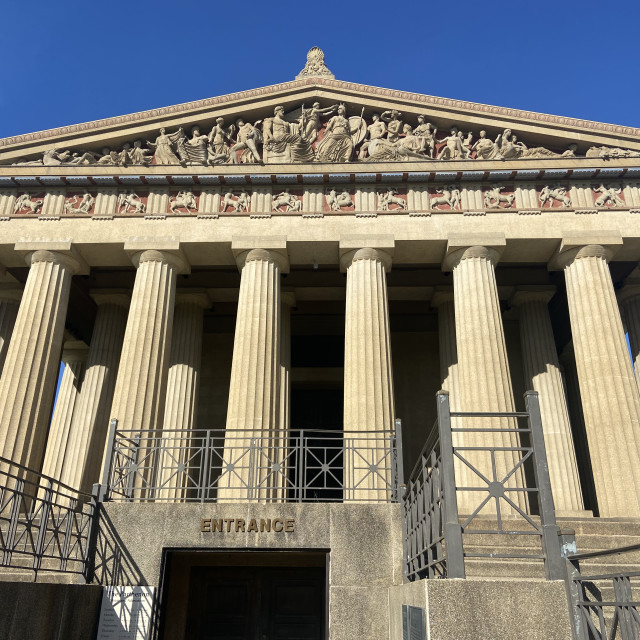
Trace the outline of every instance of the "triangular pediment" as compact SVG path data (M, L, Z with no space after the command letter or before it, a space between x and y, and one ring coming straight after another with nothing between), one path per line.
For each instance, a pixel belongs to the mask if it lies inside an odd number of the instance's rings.
M173 106L44 131L0 139L0 165L97 166L118 165L123 150L128 152L123 164L173 164L174 159L157 151L162 128L170 138L169 145L176 164L185 164L185 157L180 157L175 143L181 135L185 142L192 137L193 128L198 126L200 136L208 136L206 158L200 164L197 157L186 157L186 164L208 166L230 163L222 157L215 158L210 133L222 117L221 131L230 132L228 138L220 134L220 150L225 153L239 141L237 132L227 128L239 118L257 127L256 141L267 163L341 162L340 153L318 152L329 119L337 115L336 110L318 114L318 132L310 146L316 158L305 152L292 156L286 142L279 144L277 152L262 152L262 143L277 105L284 108L284 119L291 124L292 135L304 136L304 129L313 130L311 109L315 102L324 110L343 103L352 129L353 148L347 161L354 163L376 161L361 147L373 135L366 129L374 123L373 114L386 114L387 123L384 138L390 138L391 128L399 129L395 144L414 150L415 156L381 144L377 147L381 161L427 162L436 160L515 159L578 157L624 158L640 156L640 129L568 118L387 89L324 78L311 77L284 83ZM494 142L494 151L487 151L487 157L480 157L478 144L482 130L487 141ZM404 144L405 125L422 132L418 142ZM239 149L235 154L240 162L253 159ZM460 143L450 140L452 127L458 128ZM443 152L448 137L450 150ZM300 120L303 105L306 116ZM113 161L105 157L108 149ZM429 135L435 138L429 147ZM489 142L480 145L489 148Z

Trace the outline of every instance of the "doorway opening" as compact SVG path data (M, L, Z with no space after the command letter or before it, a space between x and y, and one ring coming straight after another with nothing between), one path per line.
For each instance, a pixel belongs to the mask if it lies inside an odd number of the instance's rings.
M326 640L328 615L327 600L327 552L193 551L167 551L160 630L160 640Z

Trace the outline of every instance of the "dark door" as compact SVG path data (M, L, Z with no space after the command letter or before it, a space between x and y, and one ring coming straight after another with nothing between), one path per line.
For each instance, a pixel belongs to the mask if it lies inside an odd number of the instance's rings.
M188 609L185 638L193 640L322 640L324 636L324 615L325 569L320 567L275 568L271 567L197 567L191 569Z

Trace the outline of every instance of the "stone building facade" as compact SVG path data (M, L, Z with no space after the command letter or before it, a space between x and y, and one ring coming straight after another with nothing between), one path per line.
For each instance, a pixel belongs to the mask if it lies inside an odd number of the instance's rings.
M110 418L136 445L138 458L125 501L114 492L104 504L94 585L154 587L156 632L163 638L254 637L246 624L263 625L264 637L399 639L402 604L423 604L430 620L430 638L498 637L493 629L451 631L445 610L460 599L490 613L515 590L532 604L515 616L542 616L558 638L571 637L563 585L520 574L480 573L476 582L438 581L403 584L402 521L387 443L402 420L401 458L408 477L436 419L435 393L445 388L455 411L521 412L526 389L538 391L556 516L576 529L640 519L640 395L624 332L636 363L640 345L640 130L335 81L314 49L303 72L294 81L191 103L0 140L0 456L86 493L110 474L116 456L106 455ZM307 475L293 483L292 436L299 430L329 430L307 452L322 453L316 485ZM297 615L283 607L283 630L277 631L265 598L270 589L299 597ZM210 484L188 470L201 466L204 449L218 456ZM238 605L247 586L264 597L250 612ZM238 635L206 635L204 627L233 625ZM457 499L460 514L471 513L478 504L468 494ZM343 457L339 477L326 472L339 448ZM51 415L60 360L65 367L55 409ZM497 445L517 445L517 437L488 436ZM217 443L207 450L195 436L206 431ZM207 610L214 601L230 611L217 618ZM519 637L517 629L501 628L502 638ZM463 485L470 471L460 465L457 480ZM90 622L75 637L93 637ZM553 637L529 628L527 637Z

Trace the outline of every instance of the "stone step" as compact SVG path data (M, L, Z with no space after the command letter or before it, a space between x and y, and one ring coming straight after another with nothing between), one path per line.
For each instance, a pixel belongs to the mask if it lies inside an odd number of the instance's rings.
M77 584L84 581L76 574L45 571L40 571L36 574L33 570L27 569L0 568L0 582L33 582L53 584Z
M479 558L465 558L465 568L466 576L470 578L516 578L545 580L546 576L544 564L541 560L537 561L517 559Z

